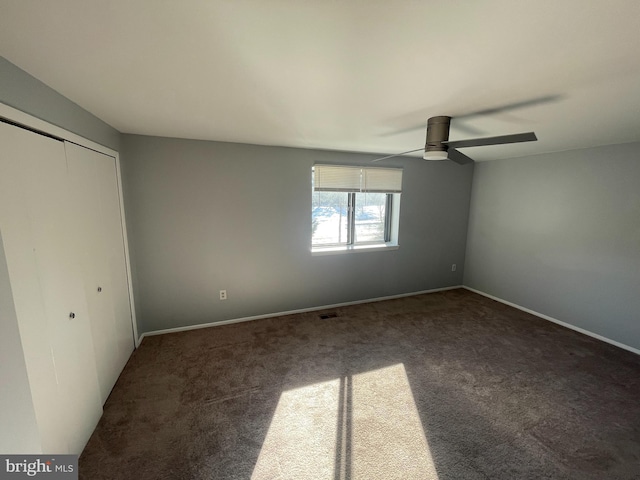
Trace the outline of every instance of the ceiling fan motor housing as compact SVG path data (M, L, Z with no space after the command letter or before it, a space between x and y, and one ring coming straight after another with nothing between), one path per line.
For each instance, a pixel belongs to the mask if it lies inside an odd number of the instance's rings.
M441 142L448 141L449 135L451 117L447 116L436 116L428 119L427 126L427 133L424 158L428 160L443 160L447 158L447 153L448 147Z

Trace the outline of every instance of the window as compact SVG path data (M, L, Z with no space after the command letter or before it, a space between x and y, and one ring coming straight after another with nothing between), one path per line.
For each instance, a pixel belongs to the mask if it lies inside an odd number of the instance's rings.
M350 167L352 166L316 165L312 170L313 197L312 202L312 249L316 251L327 250L331 251L367 247L397 245L398 218L402 177L402 169Z

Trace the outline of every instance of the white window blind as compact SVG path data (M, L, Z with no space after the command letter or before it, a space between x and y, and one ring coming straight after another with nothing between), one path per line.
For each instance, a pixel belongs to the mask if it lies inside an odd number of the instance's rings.
M363 168L363 183L362 192L400 193L402 188L402 170L395 168Z
M400 193L402 185L402 169L386 168L375 168L329 165L315 165L314 186L315 191L371 192L388 193Z
M355 192L360 191L361 179L361 167L355 167L328 165L315 165L314 188L317 191L334 191Z

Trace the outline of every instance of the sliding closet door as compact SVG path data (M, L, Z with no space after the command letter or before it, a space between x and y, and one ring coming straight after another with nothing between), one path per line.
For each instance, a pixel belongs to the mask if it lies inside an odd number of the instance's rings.
M74 187L74 221L84 233L79 246L86 295L91 318L91 324L102 403L105 402L134 348L134 344L120 209L115 158L66 142L66 149L69 178Z
M102 413L90 321L76 251L81 232L68 215L77 199L73 198L73 185L68 182L64 143L0 122L2 196L0 218L6 258L30 381L36 416L41 429L44 453L80 453L94 429Z

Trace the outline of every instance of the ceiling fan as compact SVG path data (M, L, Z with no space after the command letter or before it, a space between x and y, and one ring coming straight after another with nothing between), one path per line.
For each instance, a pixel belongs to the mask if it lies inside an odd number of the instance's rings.
M452 141L448 140L450 127L451 117L447 116L436 116L428 119L427 126L427 130L426 143L424 148L417 149L386 156L372 161L375 162L419 151L424 150L423 158L426 160L444 160L449 159L461 165L473 163L473 159L457 150L457 148L467 147L497 145L522 142L537 141L537 138L534 132L523 133L499 136Z

